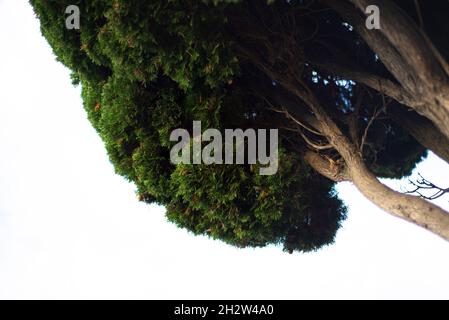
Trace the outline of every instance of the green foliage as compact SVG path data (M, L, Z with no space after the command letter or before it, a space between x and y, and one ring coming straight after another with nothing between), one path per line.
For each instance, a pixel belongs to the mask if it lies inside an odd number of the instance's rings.
M279 117L268 110L267 103L253 92L277 89L269 78L257 71L236 53L236 41L230 23L242 4L232 0L193 1L187 0L159 1L132 1L124 0L96 1L30 0L40 21L42 33L51 45L58 60L72 70L73 84L81 83L84 106L90 121L103 140L116 172L136 184L141 200L166 206L168 220L196 234L203 234L239 247L282 244L286 251L311 251L333 242L337 231L346 214L346 209L335 193L332 182L314 172L299 156L304 147L290 142L299 140L290 132L282 130L279 172L272 176L260 176L256 165L175 165L170 163L169 154L173 143L169 141L170 132L179 127L191 131L192 120L201 120L204 128L268 128L282 124ZM384 131L384 124L374 124L367 139L373 147L366 153L372 169L381 176L400 177L410 171L423 154L423 148L392 123L388 123L389 129ZM68 31L65 26L65 7L70 4L78 5L81 11L81 29ZM261 7L270 12L274 10L287 11L295 4L278 1L260 1ZM328 99L339 102L345 94L349 102L352 98L350 89L339 89L335 86L334 94ZM322 84L316 84L316 91L329 89ZM366 108L366 115L373 109Z
M187 228L197 234L206 234L237 246L263 246L269 243L283 243L286 251L296 250L303 251L316 250L324 244L331 243L344 215L345 209L332 190L332 183L310 171L310 168L294 155L282 153L280 159L281 166L277 174L270 176L258 176L256 167L221 165L214 166L196 165L180 165L172 175L173 189L177 191L175 198L168 207L167 217L179 226Z

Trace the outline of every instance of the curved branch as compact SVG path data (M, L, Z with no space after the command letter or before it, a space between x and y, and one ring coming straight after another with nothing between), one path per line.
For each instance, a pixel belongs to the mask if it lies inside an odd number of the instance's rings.
M415 100L413 104L405 103L417 112L432 121L445 136L449 138L449 87L449 67L430 41L400 9L390 0L347 0L354 3L360 10L353 5L342 0L321 0L332 8L354 27L357 32L378 56L385 66L398 81L401 85ZM368 30L365 26L365 18L362 13L369 4L379 5L381 12L381 30Z
M350 177L345 166L341 164L337 164L333 161L315 152L311 151L306 151L303 156L304 160L315 170L322 175L335 182L350 181Z
M315 58L308 59L311 64L326 71L330 74L360 83L361 83L379 92L381 92L401 103L410 106L417 105L417 101L405 90L399 85L390 80L353 66L348 66L336 63L330 63L326 61Z
M438 130L432 122L416 113L414 111L398 105L395 105L388 109L387 114L396 122L415 138L420 144L437 155L439 157L449 163L449 139Z

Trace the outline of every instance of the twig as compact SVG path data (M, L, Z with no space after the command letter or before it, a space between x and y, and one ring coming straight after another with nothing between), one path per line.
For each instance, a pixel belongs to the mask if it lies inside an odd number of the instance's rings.
M414 1L416 9L419 22L420 26L420 27L424 32L424 25L421 11L418 0L416 0Z
M426 179L420 174L418 172L418 174L420 178L415 182L410 179L409 178L409 182L414 186L414 189L412 190L405 191L406 194L416 194L425 199L430 200L434 200L442 196L447 193L449 193L449 188L442 188L438 186ZM420 192L422 190L435 190L435 191L432 195L428 196L425 195Z
M360 151L363 155L363 150L368 132L369 129L373 123L378 117L382 112L386 112L386 109L391 100L387 103L386 104L385 97L385 96L382 89L382 84L379 82L381 97L382 95L382 107L381 109L375 108L373 115L369 121L364 131L360 145Z
M275 112L284 114L287 118L293 121L300 126L308 131L317 135L323 136L323 134L318 131L313 129L306 125L290 114L287 110L283 109L282 110L271 108L268 109L271 110Z
M298 132L307 144L314 148L314 149L318 150L322 150L333 149L333 146L330 144L321 145L314 142L310 140L307 136L303 134L301 130L298 130Z

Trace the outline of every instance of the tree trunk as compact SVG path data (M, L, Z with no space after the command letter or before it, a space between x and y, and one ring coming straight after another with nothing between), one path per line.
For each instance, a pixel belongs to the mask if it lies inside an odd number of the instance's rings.
M393 107L388 109L388 113L393 119L395 121L407 131L423 146L434 153L449 164L449 139L440 132L430 121L410 110L406 110L406 108L398 106Z
M331 160L327 159L316 152L310 151L306 151L303 156L303 158L315 171L331 180L336 182L349 181L351 178L347 171L346 166L338 165L334 164Z
M379 207L393 215L414 223L432 232L449 241L449 213L437 206L419 197L408 195L395 191L384 185L372 174L363 162L361 151L347 138L321 105L309 87L303 82L298 74L285 75L280 74L269 65L259 56L242 48L242 52L263 72L272 79L276 81L288 91L304 102L318 121L319 130L344 160L345 164L344 178L348 176L361 193ZM329 173L327 168L323 169L324 165L323 159L307 159L313 155L306 153L306 160L321 174L334 180L332 172Z
M437 206L419 197L408 195L395 191L384 185L368 170L363 162L358 156L347 160L347 164L350 176L354 184L365 197L382 209L396 216L418 225L432 232L449 241L449 213Z
M344 19L350 23L364 40L379 57L385 66L398 81L408 94L413 98L406 104L420 114L432 121L435 125L448 139L449 137L449 81L449 66L428 39L408 16L390 0L350 0L354 5L341 0L321 0L341 15ZM368 30L365 25L365 18L362 13L368 5L377 5L380 9L381 30ZM360 9L358 11L354 4Z
M437 206L419 197L405 194L395 191L381 183L369 170L364 163L360 151L352 144L328 115L315 98L310 92L305 95L302 91L295 90L309 105L319 121L321 132L327 137L329 141L340 154L345 161L348 174L354 184L363 195L380 208L393 215L418 225L432 232L449 241L449 213Z

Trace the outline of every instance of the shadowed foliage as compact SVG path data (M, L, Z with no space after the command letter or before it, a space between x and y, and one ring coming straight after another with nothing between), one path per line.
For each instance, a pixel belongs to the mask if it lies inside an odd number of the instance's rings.
M293 73L300 78L320 100L325 110L346 135L350 136L362 155L367 167L378 177L399 178L409 175L415 166L426 154L426 147L419 143L389 113L390 108L403 107L401 103L380 92L325 68L331 56L343 56L342 61L355 64L386 78L394 78L378 58L338 14L319 1L183 1L74 1L30 0L40 21L42 33L52 47L57 59L71 70L73 83L81 85L84 107L90 121L103 140L110 159L117 173L136 184L140 200L165 206L170 221L197 234L207 235L239 247L282 244L286 251L311 251L333 242L337 231L346 215L346 209L333 190L335 182L319 174L304 156L308 151L316 152L338 171L342 162L335 148L315 149L313 145L325 146L328 142L318 127L305 118L314 115L303 102L276 77L289 80ZM279 171L271 176L259 176L258 165L175 165L170 162L170 134L173 129L184 128L192 132L192 120L201 120L203 128L280 128ZM69 31L65 26L65 7L70 4L78 5L81 12L81 29Z

